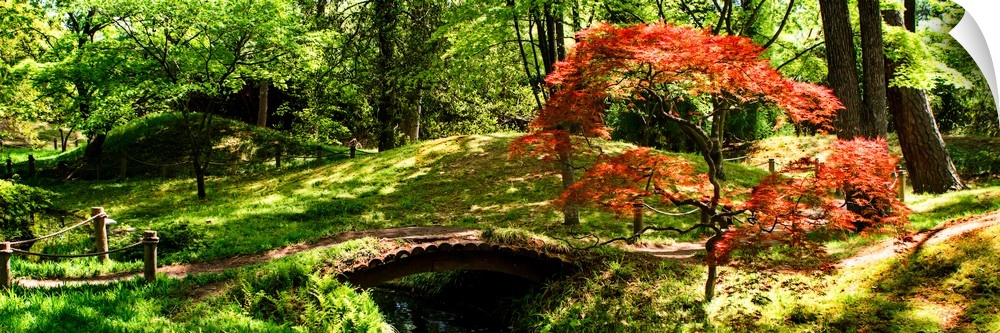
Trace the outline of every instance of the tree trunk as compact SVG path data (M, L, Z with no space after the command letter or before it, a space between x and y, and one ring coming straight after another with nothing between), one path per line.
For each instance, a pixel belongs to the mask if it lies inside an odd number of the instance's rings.
M106 134L93 134L87 144L84 155L84 159L89 162L95 162L99 161L103 153L103 145L106 140Z
M905 26L908 31L915 32L916 24L916 17L915 13L916 9L916 0L904 0L905 13L904 16Z
M560 151L559 156L560 174L562 178L562 184L564 189L569 188L575 181L575 171L573 167L570 152L566 151L564 152ZM579 212L579 208L577 204L571 202L566 204L565 208L563 209L564 217L564 225L580 225Z
M379 53L377 64L378 85L375 102L378 131L378 151L385 151L396 147L395 137L397 126L396 114L398 107L391 93L392 80L391 76L393 68L395 51L393 43L397 20L398 4L396 0L376 0L375 4L376 18L374 23L377 35L377 45Z
M507 0L507 5L512 11L513 15L513 24L515 31L515 35L518 42L518 47L524 70L529 83L532 89L533 96L536 103L537 109L541 109L542 105L541 98L539 97L541 88L539 83L542 83L533 76L529 68L528 59L525 50L519 21L520 19L516 10L516 6L514 0Z
M717 228L716 230L716 234L707 240L705 245L706 253L706 264L708 269L705 287L705 299L704 301L707 305L714 297L714 293L717 277L717 273L718 259L716 251L716 243L722 239L723 235ZM703 210L701 214L702 225L711 225L712 218L707 211Z
M850 22L847 0L825 0L819 2L822 17L828 67L828 80L835 94L846 108L839 111L835 122L838 138L849 139L861 135L861 127L862 99L859 91L856 66L857 62Z
M268 80L262 80L259 87L259 95L258 93L259 100L257 118L257 126L262 127L266 127L267 122L268 110L268 94L269 84Z
M72 132L72 130L71 129L68 133L61 128L58 129L59 133L59 142L61 145L61 152L65 152L67 148L67 141Z
M864 111L861 115L862 135L867 138L886 137L887 132L886 93L886 86L881 18L878 0L858 0L859 17L860 21L863 75Z
M192 162L196 179L197 189L197 196L199 200L204 200L207 198L207 194L205 182L205 170L204 166L200 163L200 159L198 157L199 153L196 153Z
M905 161L910 181L915 192L943 193L950 190L965 188L948 153L936 123L925 91L906 87L889 87L888 92L888 103ZM884 11L883 15L886 23L892 26L903 26L903 19L898 11ZM886 64L888 77L892 77L896 64L887 59Z

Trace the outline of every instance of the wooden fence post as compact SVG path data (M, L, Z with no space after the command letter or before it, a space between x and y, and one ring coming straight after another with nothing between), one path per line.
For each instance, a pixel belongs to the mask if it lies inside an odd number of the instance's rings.
M106 252L108 251L107 231L105 217L98 217L91 222L94 230L95 252ZM91 216L96 216L105 213L104 208L102 207L92 207L92 211ZM98 255L98 259L102 262L106 262L110 256L106 253L104 254Z
M815 158L814 160L815 176L817 178L821 177L820 176L820 162L819 158Z
M898 190L898 197L901 203L905 201L906 179L907 171L904 169L900 169L897 174L898 174L899 185Z
M323 150L321 146L317 146L316 149L316 160L318 161L322 161L323 155Z
M59 161L57 164L57 171L59 174L61 178L65 179L70 176L69 175L68 164L66 161Z
M8 242L4 242L0 244L0 290L6 291L11 289L12 281L12 276L11 272L10 259L13 253L12 245Z
M283 146L279 145L278 144L275 150L275 158L276 168L281 168L282 157L283 151Z
M355 158L356 154L356 147L353 143L350 147L349 156L351 158Z
M769 172L771 173L775 173L776 168L775 167L775 159L773 158L769 158L768 161Z
M230 174L232 175L236 175L237 171L237 159L235 156L231 159L230 170Z
M644 204L642 200L638 200L632 204L634 217L633 222L633 237L629 237L628 243L631 244L635 243L639 238L643 228L643 212Z
M55 139L54 137L53 142L54 150L58 150L59 149L58 144L58 139Z
M156 280L157 259L157 244L159 240L156 231L148 230L144 232L143 245L144 243L144 277L148 284Z
M161 178L167 178L167 166L163 165L161 165L160 168L160 174Z
M6 166L8 175L13 175L13 167L12 160L9 155L6 160Z
M121 160L121 179L124 179L123 180L127 178L127 151L123 151L123 154Z
M35 159L33 155L29 154L28 157L28 176L30 177L34 177L36 173L36 170Z

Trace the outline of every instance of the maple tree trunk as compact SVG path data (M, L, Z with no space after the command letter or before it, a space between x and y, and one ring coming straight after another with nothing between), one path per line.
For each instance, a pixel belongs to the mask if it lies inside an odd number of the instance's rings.
M711 302L714 297L714 293L717 277L717 270L718 262L716 254L716 243L722 239L723 235L717 228L717 233L707 240L705 245L706 249L707 278L705 286L705 303ZM702 224L709 224L712 218L703 211L702 214Z
M575 181L575 171L572 164L572 160L568 151L558 153L559 155L560 173L562 180L563 189L568 189ZM579 225L580 221L579 216L579 209L577 204L573 202L568 202L563 210L564 216L564 225Z
M823 26L828 66L828 80L834 93L846 108L839 111L835 123L838 138L849 139L861 135L861 127L862 101L858 86L856 65L857 61L853 41L853 34L851 30L847 0L825 0L819 2Z
M893 116L895 128L914 192L921 193L941 193L965 187L957 173L936 123L925 91L906 87L889 87L888 92L888 101L889 109ZM898 11L883 11L886 23L892 26L903 26L903 19ZM894 74L895 63L886 59L887 74Z
M887 130L886 95L886 79L884 61L882 30L882 22L878 0L858 0L859 17L860 21L863 75L864 111L861 115L861 135L867 138L886 137Z

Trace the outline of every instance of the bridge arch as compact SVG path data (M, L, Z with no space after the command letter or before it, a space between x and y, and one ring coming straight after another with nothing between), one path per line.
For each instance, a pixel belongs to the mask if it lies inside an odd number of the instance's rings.
M461 244L441 243L439 244L421 245L397 251L372 260L367 263L353 267L339 274L340 280L361 288L370 288L391 280L420 273L462 270L478 270L499 272L519 277L534 282L541 282L565 272L572 267L568 261L557 256L553 256L543 251L521 247L514 247L484 243L467 243Z

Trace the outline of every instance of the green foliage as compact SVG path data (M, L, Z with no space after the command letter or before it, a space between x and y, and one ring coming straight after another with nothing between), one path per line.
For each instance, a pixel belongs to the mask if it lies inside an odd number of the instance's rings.
M997 178L1000 174L1000 139L996 138L987 138L967 136L947 137L947 148L957 170L964 178L981 179Z
M0 180L0 239L7 240L29 239L34 237L33 228L35 214L51 207L51 201L57 194L46 190L14 183L4 180Z
M947 133L996 136L1000 134L1000 126L997 121L996 105L985 77L974 60L963 47L950 35L950 31L963 17L965 10L953 1L939 0L918 1L917 14L921 21L926 22L926 27L919 32L935 59L958 71L971 82L971 86L936 85L931 101L937 123L942 131Z
M925 90L929 90L939 84L945 84L965 88L972 84L959 72L936 60L928 49L920 35L908 31L903 27L883 26L883 33L885 57L896 64L894 77L890 79L889 86L898 87L907 87Z

